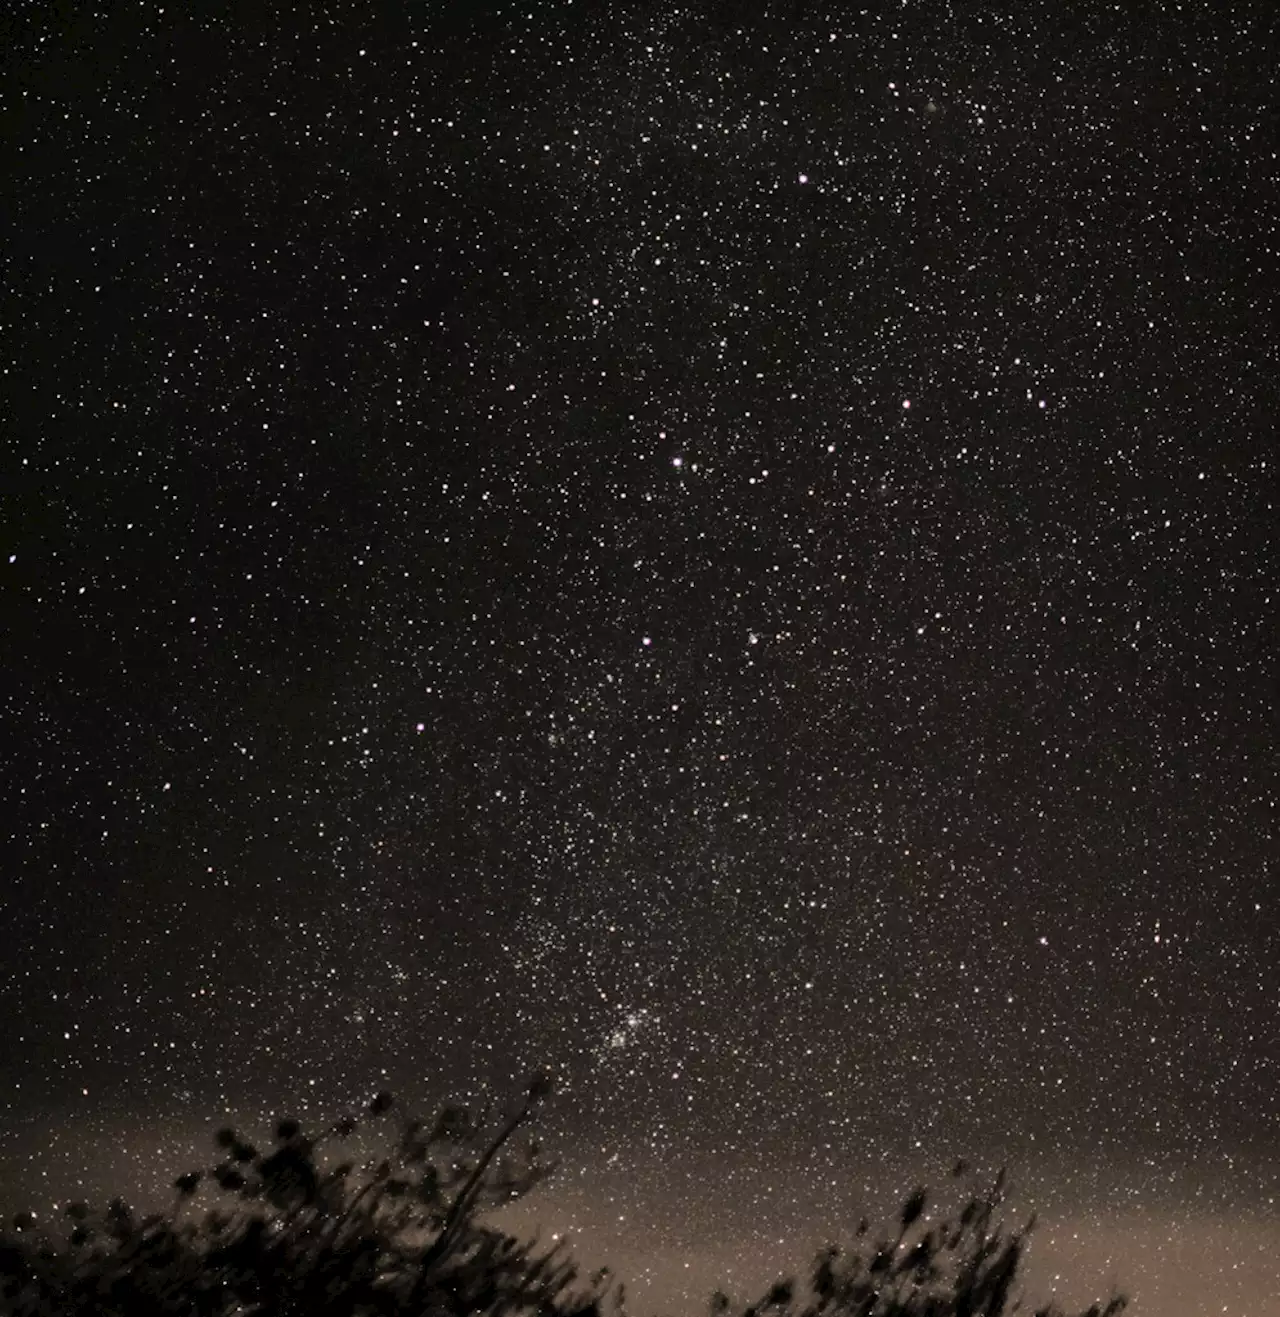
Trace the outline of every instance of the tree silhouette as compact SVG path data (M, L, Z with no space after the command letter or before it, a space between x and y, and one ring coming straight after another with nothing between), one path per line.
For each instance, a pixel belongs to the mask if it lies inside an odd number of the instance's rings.
M395 1107L391 1094L378 1093L361 1119L346 1117L313 1137L294 1119L279 1122L272 1148L262 1152L232 1128L216 1131L216 1164L178 1176L170 1210L140 1218L119 1198L97 1213L81 1202L68 1205L57 1230L42 1229L32 1213L21 1213L0 1234L0 1317L382 1317L623 1317L626 1293L604 1268L585 1278L561 1241L546 1248L485 1224L484 1214L527 1193L551 1171L532 1136L517 1145L515 1137L550 1090L541 1078L531 1081L520 1104L490 1131L486 1117L449 1105L429 1124L407 1119L386 1158L360 1166L338 1155L366 1122L377 1122ZM721 1292L712 1297L712 1317L1001 1317L1014 1309L1014 1282L1030 1228L1009 1232L995 1218L1004 1196L1003 1174L988 1193L973 1197L956 1221L929 1222L924 1189L913 1191L900 1210L896 1235L872 1243L864 1221L849 1252L831 1246L818 1254L806 1287L780 1280L758 1302L738 1308ZM1114 1317L1126 1304L1117 1297L1080 1317ZM1054 1308L1040 1308L1035 1317L1066 1317Z

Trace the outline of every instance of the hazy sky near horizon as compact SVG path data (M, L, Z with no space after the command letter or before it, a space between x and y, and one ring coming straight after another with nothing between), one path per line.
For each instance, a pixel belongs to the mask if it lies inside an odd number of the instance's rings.
M663 1307L781 1258L803 1267L822 1233L966 1159L1009 1168L1046 1223L1032 1279L1137 1289L1139 1317L1280 1317L1280 895L1276 884L1275 30L1259 6L1215 16L1095 5L828 7L538 3L285 10L25 9L0 54L14 107L5 120L0 551L6 672L0 757L6 811L0 908L0 1188L55 1197L101 1178L161 1185L224 1114L253 1125L282 1110L322 1120L388 1086L416 1105L507 1092L543 1064L560 1084L543 1124L569 1168L529 1208L651 1271L635 1288Z

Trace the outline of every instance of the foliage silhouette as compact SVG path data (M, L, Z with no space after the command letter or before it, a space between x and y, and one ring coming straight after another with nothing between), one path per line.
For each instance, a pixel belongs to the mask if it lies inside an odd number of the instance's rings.
M117 1198L100 1214L77 1202L64 1211L70 1232L60 1239L39 1231L33 1214L21 1214L0 1235L0 1313L21 1317L167 1317L181 1313L210 1317L366 1317L430 1313L442 1317L484 1312L545 1317L597 1317L609 1306L620 1308L623 1296L602 1271L584 1281L561 1243L545 1249L481 1223L483 1212L528 1193L552 1168L540 1158L535 1140L517 1148L514 1137L550 1089L541 1077L531 1082L522 1104L487 1138L483 1120L459 1108L445 1108L432 1126L407 1120L389 1156L363 1170L326 1154L356 1133L362 1122L347 1117L313 1138L294 1120L279 1123L274 1148L261 1153L231 1128L216 1132L217 1164L176 1178L174 1206L167 1212L139 1219ZM376 1121L393 1107L391 1094L378 1093L365 1116ZM216 1200L202 1215L196 1198L204 1192Z
M711 1317L1003 1317L1024 1309L1014 1287L1035 1218L1019 1229L1009 1230L997 1216L1007 1193L1003 1170L989 1190L972 1195L955 1221L945 1218L931 1224L926 1214L927 1191L918 1187L907 1198L899 1212L897 1237L871 1241L865 1220L858 1225L854 1248L846 1252L833 1244L817 1254L805 1290L790 1278L777 1281L759 1301L738 1308L721 1291L712 1296ZM1087 1309L1080 1317L1117 1317L1129 1304L1119 1295ZM1051 1305L1034 1309L1034 1317L1067 1317L1061 1309ZM959 1179L969 1168L959 1161L952 1176Z
M231 1128L216 1132L217 1164L177 1176L169 1211L140 1218L119 1198L98 1214L81 1202L66 1206L61 1236L24 1212L0 1230L0 1317L380 1317L624 1317L626 1295L606 1268L584 1278L562 1241L548 1247L510 1235L483 1222L485 1212L529 1193L553 1168L541 1158L536 1140L513 1141L551 1088L537 1077L516 1109L488 1134L485 1116L446 1106L431 1125L407 1119L388 1157L359 1169L336 1151L362 1127L362 1121L347 1117L311 1138L297 1120L280 1121L273 1148L262 1153ZM806 1287L782 1279L755 1303L739 1307L721 1292L711 1298L711 1317L1003 1317L1014 1309L1013 1286L1031 1223L1012 1234L995 1220L1004 1192L1003 1174L989 1193L974 1196L956 1221L929 1222L924 1189L913 1191L900 1210L896 1237L872 1241L864 1221L849 1253L831 1246L818 1254ZM394 1108L392 1095L380 1092L369 1105L364 1121L378 1121ZM1126 1302L1117 1297L1080 1317L1116 1317ZM1056 1308L1040 1308L1035 1317L1066 1317Z

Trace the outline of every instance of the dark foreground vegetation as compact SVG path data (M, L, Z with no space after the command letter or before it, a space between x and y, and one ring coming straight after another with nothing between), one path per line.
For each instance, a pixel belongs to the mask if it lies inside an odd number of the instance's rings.
M260 1151L231 1128L216 1133L217 1164L178 1177L170 1211L140 1218L118 1199L99 1212L74 1202L52 1226L22 1214L0 1229L0 1313L7 1317L412 1317L623 1317L627 1296L607 1270L584 1276L563 1246L518 1239L486 1223L485 1212L526 1194L550 1172L533 1138L520 1134L548 1086L534 1080L518 1108L495 1126L459 1108L445 1108L431 1124L410 1119L400 1127L383 1160L359 1165L342 1157L361 1124L351 1117L314 1136L290 1119L279 1123L273 1146ZM955 1220L931 1220L923 1189L909 1195L891 1232L875 1238L863 1223L848 1246L819 1252L806 1281L782 1280L755 1304L736 1304L722 1293L711 1297L711 1317L998 1317L1018 1311L1041 1317L1067 1317L1054 1307L1031 1308L1017 1293L1019 1267L1032 1224L1010 1231L999 1218L1004 1178L971 1199ZM394 1103L381 1093L368 1108L367 1121L385 1117ZM1116 1297L1084 1317L1113 1317L1127 1305Z

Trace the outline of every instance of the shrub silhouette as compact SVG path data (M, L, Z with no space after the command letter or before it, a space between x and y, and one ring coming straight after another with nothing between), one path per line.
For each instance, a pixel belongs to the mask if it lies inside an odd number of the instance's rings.
M486 1135L486 1117L446 1106L431 1125L406 1120L388 1157L359 1169L335 1151L364 1124L349 1116L312 1138L296 1120L280 1121L271 1150L261 1152L231 1128L216 1132L217 1164L178 1176L171 1210L140 1218L119 1198L97 1213L81 1202L67 1205L59 1232L41 1229L31 1212L14 1217L0 1233L0 1316L5 1317L387 1317L606 1317L623 1317L626 1293L604 1268L585 1278L562 1244L519 1239L483 1222L484 1212L525 1195L553 1169L541 1158L536 1140L513 1141L550 1087L535 1078L518 1107ZM972 1198L956 1222L928 1223L924 1189L909 1195L900 1212L896 1237L871 1242L864 1222L849 1253L831 1246L818 1254L807 1287L780 1280L755 1304L740 1307L718 1292L711 1302L712 1317L1001 1317L1012 1310L1014 1282L1030 1225L1010 1234L995 1220L1004 1189L1003 1175L989 1193ZM363 1120L376 1122L395 1106L391 1094L378 1093ZM1118 1297L1081 1317L1114 1317L1126 1304ZM1035 1317L1065 1317L1057 1309L1041 1308Z
M548 1091L545 1081L535 1078L517 1109L487 1138L482 1117L448 1106L430 1127L413 1120L405 1122L390 1157L359 1171L350 1159L331 1165L324 1154L356 1133L362 1122L346 1117L313 1139L296 1120L279 1123L274 1148L262 1153L232 1129L218 1130L214 1142L221 1155L214 1166L178 1176L172 1210L140 1219L119 1199L98 1214L75 1202L64 1211L69 1233L57 1240L25 1212L0 1234L0 1313L17 1317L195 1317L365 1317L431 1313L441 1317L483 1312L544 1317L587 1317L622 1304L620 1289L609 1290L607 1271L584 1280L560 1243L544 1249L481 1223L482 1212L528 1193L552 1168L540 1158L536 1140L517 1148L512 1139ZM366 1120L378 1120L394 1106L391 1094L379 1093L367 1109ZM200 1215L196 1197L212 1194L216 1204Z
M972 1196L954 1221L946 1218L931 1224L926 1219L927 1192L922 1187L912 1191L899 1211L897 1237L871 1241L865 1219L858 1227L853 1248L847 1251L831 1245L818 1253L803 1292L794 1279L779 1280L755 1303L737 1307L720 1291L711 1300L711 1317L1001 1317L1024 1308L1014 1291L1018 1272L1035 1219L1012 1232L996 1217L1005 1199L1005 1174L1002 1170L990 1190ZM1115 1317L1128 1306L1125 1297L1115 1295L1104 1305L1093 1305L1079 1317ZM1033 1317L1066 1317L1062 1310L1052 1305L1035 1309ZM963 1162L956 1164L952 1177L959 1179L968 1168Z

